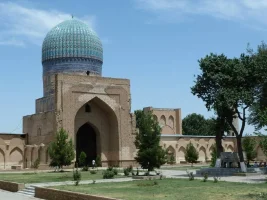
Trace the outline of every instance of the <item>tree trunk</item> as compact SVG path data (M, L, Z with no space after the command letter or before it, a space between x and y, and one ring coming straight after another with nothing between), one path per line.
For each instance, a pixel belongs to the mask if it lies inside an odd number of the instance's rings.
M225 118L223 117L218 117L217 120L218 125L217 123L216 138L216 147L217 153L216 158L217 156L215 167L220 168L221 166L221 160L220 155L222 151L223 153L222 138L224 134Z
M237 136L236 138L237 142L238 153L240 161L240 165L241 169L242 172L246 172L247 170L246 166L245 166L243 153L242 142L242 138L241 136Z

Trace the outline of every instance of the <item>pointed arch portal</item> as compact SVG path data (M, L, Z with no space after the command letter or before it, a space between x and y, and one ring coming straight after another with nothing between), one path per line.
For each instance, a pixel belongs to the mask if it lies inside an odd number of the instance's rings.
M87 156L86 159L86 165L90 165L92 162L92 160L95 160L97 155L97 148L96 137L96 133L93 127L88 123L87 123L82 126L79 129L77 133L76 146L76 159L78 162L81 151L82 152L85 152Z

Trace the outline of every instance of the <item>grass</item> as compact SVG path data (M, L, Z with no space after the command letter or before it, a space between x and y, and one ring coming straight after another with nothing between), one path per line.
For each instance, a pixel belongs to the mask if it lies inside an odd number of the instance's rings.
M70 172L48 172L28 173L1 173L0 176L0 180L13 182L22 183L35 183L52 182L56 182L73 181L73 173L72 171ZM103 179L102 173L103 172L98 170L96 174L92 174L91 175L89 171L81 171L81 180L92 180ZM122 176L115 176L118 177L124 177Z
M228 199L226 200L257 200L266 199L267 195L266 190L266 184L250 184L240 183L222 182L214 183L213 181L203 182L200 180L189 181L186 179L164 179L162 180L157 180L155 184L154 181L138 181L115 183L100 183L75 186L62 186L52 187L57 189L97 195L116 198L128 200L151 200L158 200L162 199L171 200L190 200L194 199L201 200Z

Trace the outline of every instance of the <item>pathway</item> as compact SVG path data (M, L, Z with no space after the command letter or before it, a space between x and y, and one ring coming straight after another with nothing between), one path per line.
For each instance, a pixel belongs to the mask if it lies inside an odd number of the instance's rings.
M40 198L29 197L31 196L25 196L18 193L8 192L9 191L0 190L0 199L3 200L1 199L6 200L37 200Z
M256 175L244 176L234 176L220 177L219 181L237 182L248 183L264 183L267 181L266 176L267 175L261 174L254 174ZM166 178L183 178L188 179L188 177L186 171L170 170L161 170L164 176L165 174ZM195 176L195 179L203 179L203 177L199 177ZM195 174L196 174L196 170L189 170L189 171L194 173ZM208 180L213 180L213 177L209 177Z

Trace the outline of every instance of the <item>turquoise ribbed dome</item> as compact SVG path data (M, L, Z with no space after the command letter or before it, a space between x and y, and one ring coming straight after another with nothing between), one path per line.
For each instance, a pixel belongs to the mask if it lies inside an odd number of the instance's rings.
M44 96L48 96L54 93L54 89L53 80L52 76L60 73L76 75L87 75L91 74L97 76L102 76L103 52L102 44L96 33L86 24L80 21L75 19L71 19L63 22L52 28L52 30L48 32L43 42L42 49L43 80L44 88Z
M73 58L86 58L93 59L98 61L103 62L103 51L102 44L99 38L95 32L86 24L80 21L75 19L71 19L63 22L54 27L51 31L48 32L43 42L42 51L42 63L50 62L54 60Z

